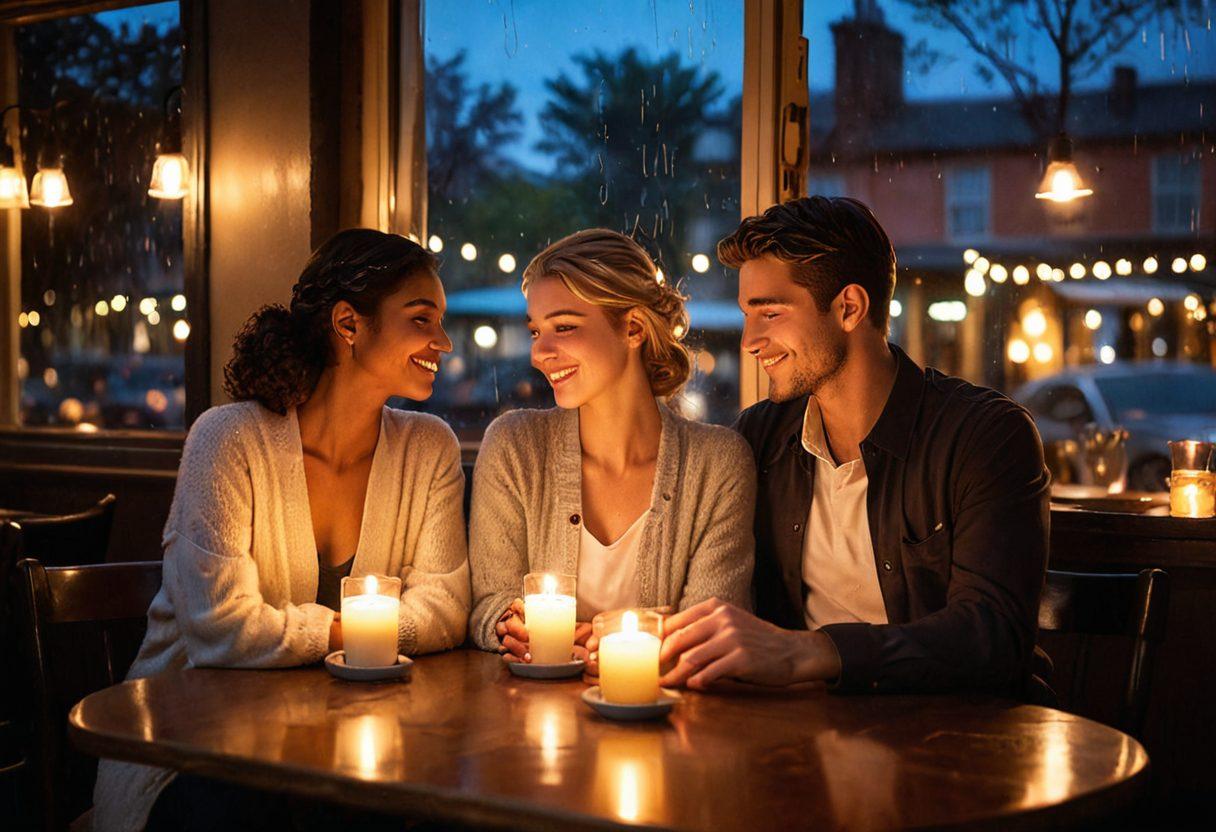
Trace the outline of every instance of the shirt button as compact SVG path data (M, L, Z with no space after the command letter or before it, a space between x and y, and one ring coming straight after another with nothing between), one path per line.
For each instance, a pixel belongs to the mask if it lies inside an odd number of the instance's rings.
M882 562L882 567L884 571L889 572L893 571L893 564L888 560Z
M581 519L579 514L575 513L570 516L569 520L571 524L575 525L579 525Z
M801 525L796 523L793 526L793 531L796 533L800 531L801 529Z
M671 497L669 493L663 493L662 497L664 501L670 501Z

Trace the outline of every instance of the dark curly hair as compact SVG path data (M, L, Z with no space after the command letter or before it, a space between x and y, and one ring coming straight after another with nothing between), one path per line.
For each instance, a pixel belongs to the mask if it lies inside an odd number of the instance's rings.
M234 340L233 356L224 369L224 390L236 401L255 400L280 415L307 400L325 368L333 363L330 315L335 304L345 300L361 315L374 316L382 300L399 289L404 281L420 273L438 274L438 259L431 253L408 238L371 229L356 228L340 231L315 250L294 286L289 309L277 304L262 307L249 319Z
M845 197L811 196L772 206L759 215L746 218L735 231L717 244L718 259L728 267L738 269L745 261L767 255L793 265L795 281L809 291L819 311L827 312L832 301L847 284L857 284L866 290L870 300L869 320L881 332L887 332L890 302L895 286L896 256L889 238L870 209L860 201Z

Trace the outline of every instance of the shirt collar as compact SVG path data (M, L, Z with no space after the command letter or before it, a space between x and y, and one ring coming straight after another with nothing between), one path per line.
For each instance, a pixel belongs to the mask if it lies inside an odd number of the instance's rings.
M824 429L821 411L816 399L813 395L808 397L804 415L801 433L801 443L803 448L817 458L827 463L833 468L837 467L829 447Z

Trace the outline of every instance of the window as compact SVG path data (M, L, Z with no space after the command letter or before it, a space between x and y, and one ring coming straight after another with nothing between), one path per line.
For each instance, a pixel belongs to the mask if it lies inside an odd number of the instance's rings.
M990 176L988 167L969 167L965 168L954 168L948 171L945 179L947 232L949 238L958 239L983 238L989 233L990 187Z
M818 195L828 197L847 196L843 175L838 174L817 172L808 176L807 195Z
M185 400L184 344L190 331L183 276L182 200L148 195L157 144L166 128L166 108L176 115L182 78L182 37L178 2L169 2L51 19L13 27L10 40L16 57L19 109L8 113L9 136L16 146L23 176L32 177L42 168L62 171L67 185L50 172L33 179L31 190L46 185L45 202L16 212L20 224L19 417L24 426L54 426L89 431L103 429L183 428Z
M429 401L415 405L443 414L463 440L476 440L493 417L510 408L552 406L550 386L530 365L530 344L520 283L523 268L546 244L578 229L601 226L632 234L656 257L665 277L690 296L691 330L684 341L695 351L695 374L685 393L684 412L698 418L728 423L738 413L739 338L743 319L736 306L734 278L715 261L715 244L739 223L743 39L743 1L696 4L632 0L613 4L427 4L425 21L428 214L427 244L443 257L442 274L448 294L447 326L455 347Z
M1192 154L1170 153L1153 157L1153 222L1155 231L1190 233L1199 228L1201 198L1201 162Z

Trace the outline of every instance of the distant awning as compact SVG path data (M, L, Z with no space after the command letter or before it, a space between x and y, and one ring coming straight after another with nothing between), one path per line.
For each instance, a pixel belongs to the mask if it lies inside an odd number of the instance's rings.
M1197 290L1185 282L1172 280L1130 277L1113 277L1104 281L1067 279L1062 282L1045 284L1052 290L1067 301L1082 305L1142 305L1154 297L1164 301L1180 301Z
M456 291L448 295L448 315L454 317L480 317L498 319L523 319L526 315L526 300L517 286L498 286ZM742 329L743 318L735 300L692 300L687 303L691 330L737 331Z

